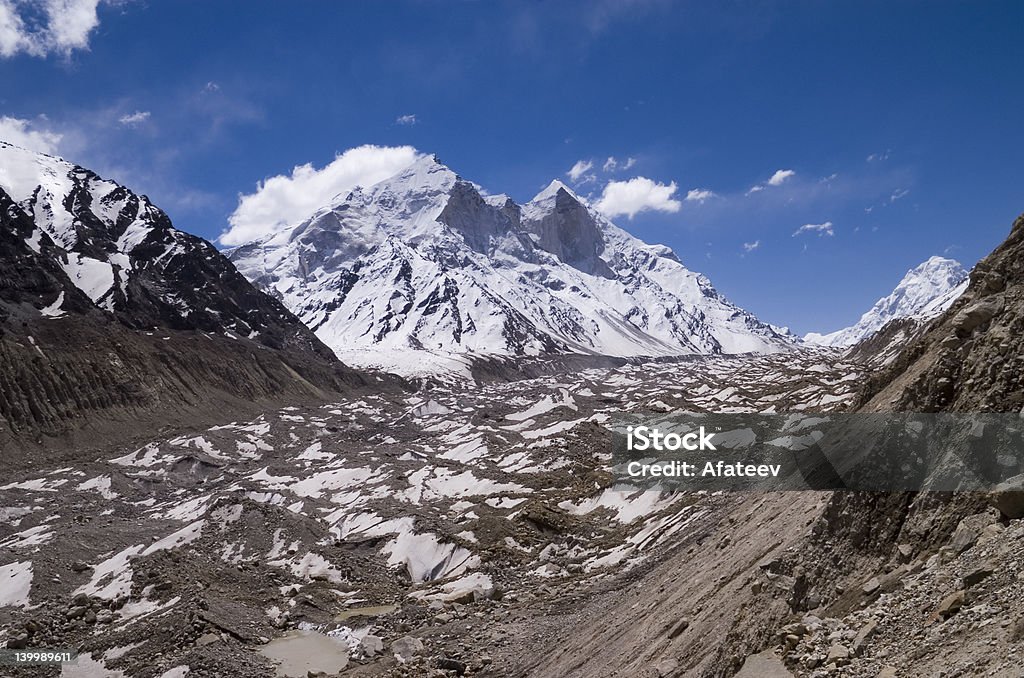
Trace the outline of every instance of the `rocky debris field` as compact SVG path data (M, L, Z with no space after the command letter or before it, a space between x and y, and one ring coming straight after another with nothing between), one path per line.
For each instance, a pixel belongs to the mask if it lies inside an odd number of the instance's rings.
M896 676L993 677L1018 678L1024 674L1024 615L1024 569L1024 520L1001 521L999 513L993 510L963 518L949 542L933 552L915 553L908 544L899 545L888 567L865 580L837 586L835 603L800 617L778 629L775 653L796 675L817 678L844 676L860 678L892 678ZM765 570L766 579L775 578L770 571Z
M0 486L0 640L10 648L72 648L81 653L78 662L62 667L5 667L10 676L135 676L141 677L309 675L512 675L549 640L531 635L607 594L641 581L693 534L712 532L730 498L678 492L633 492L617 488L606 468L609 448L606 422L616 413L643 409L752 412L828 411L852 401L859 369L828 352L781 356L721 357L590 370L517 382L360 397L320 407L292 407L148 443L135 449L95 449L89 460L6 478Z

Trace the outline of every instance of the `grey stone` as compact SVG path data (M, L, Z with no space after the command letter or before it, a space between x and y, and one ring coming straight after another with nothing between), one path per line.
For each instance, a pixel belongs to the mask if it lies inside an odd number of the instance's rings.
M361 640L361 645L365 653L369 656L374 656L383 652L384 646L383 640L381 637L374 635L367 635Z
M205 646L221 642L221 639L219 635L214 633L206 633L199 637L196 641L196 645L201 646Z
M971 588L975 586L985 579L992 575L995 571L993 566L989 564L984 564L976 567L963 576L963 583L965 588Z
M853 641L852 646L853 654L857 655L861 654L869 639L876 631L878 624L877 620L871 619L859 630Z
M834 664L837 666L841 666L846 664L851 656L851 652L846 646L836 643L830 647L826 657L826 664Z
M391 648L392 652L400 662L407 662L424 649L422 641L411 636L405 636L392 643Z
M966 601L966 591L960 590L949 595L941 601L936 611L935 615L939 618L945 619L957 613L962 607Z
M1013 477L996 486L988 498L990 504L1000 511L1003 516L1009 519L1015 519L1024 518L1024 474Z
M993 298L976 302L960 311L953 319L953 324L956 331L962 336L968 335L978 327L992 319L996 315L1002 311L1004 304L1002 298Z

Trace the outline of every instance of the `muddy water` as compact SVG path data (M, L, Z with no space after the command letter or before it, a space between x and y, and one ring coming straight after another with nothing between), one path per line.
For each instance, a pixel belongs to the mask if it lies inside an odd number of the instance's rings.
M308 672L325 672L330 674L339 672L347 666L349 659L348 655L349 649L347 643L314 631L296 630L272 641L258 650L261 654L278 663L276 676L291 678L306 678Z

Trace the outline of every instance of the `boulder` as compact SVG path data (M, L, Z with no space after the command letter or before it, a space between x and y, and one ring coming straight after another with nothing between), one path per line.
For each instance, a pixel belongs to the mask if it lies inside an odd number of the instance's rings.
M857 655L861 654L869 639L875 632L878 626L878 622L872 618L859 630L852 643L852 648L853 654Z
M367 656L374 656L382 653L384 648L383 638L371 634L363 637L363 638L360 644L364 652Z
M1013 477L996 486L988 498L990 504L1000 511L1003 517L1010 519L1024 518L1024 474Z
M972 569L962 577L964 587L969 589L975 586L985 579L992 575L995 571L993 565L985 563Z
M221 642L221 639L219 635L214 633L205 633L198 638L195 642L196 645L202 647Z
M941 601L935 613L938 618L945 619L957 613L962 607L966 601L966 591L960 590L949 595Z
M401 663L407 663L425 648L422 641L417 638L410 636L405 636L392 643L391 648L392 652L397 660Z
M993 298L976 302L968 306L956 314L952 322L956 332L962 336L968 335L981 325L989 321L1002 310L1004 304L1002 298Z
M965 517L959 522L949 545L952 550L954 556L962 553L975 545L985 527L995 522L995 517L988 513L980 513Z
M826 657L826 664L834 664L837 666L842 666L848 663L851 653L849 649L843 645L836 643L830 647Z

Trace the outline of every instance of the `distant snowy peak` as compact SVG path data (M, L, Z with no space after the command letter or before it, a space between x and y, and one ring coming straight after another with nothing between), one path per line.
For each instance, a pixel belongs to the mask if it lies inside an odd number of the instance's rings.
M75 164L0 141L0 267L8 273L0 320L13 313L28 313L32 307L40 316L52 318L71 313L110 312L129 327L198 330L250 338L277 348L291 343L328 352L280 302L254 288L212 244L174 228L168 216L144 197Z
M874 334L891 321L903 318L926 320L941 314L964 292L968 283L968 271L956 260L935 256L909 271L889 295L878 300L870 310L863 314L855 325L829 334L808 333L804 338L805 342L813 345L837 347L850 346Z
M274 235L230 250L227 255L248 278L280 299L344 359L378 365L423 351L459 356L530 355L569 352L624 356L765 352L791 349L796 341L722 298L705 277L687 270L667 247L645 244L614 225L557 180L523 206L503 194L489 194L444 166L433 156L421 156L414 164L386 180L341 196L306 220ZM391 367L408 372L409 364ZM410 359L420 365L433 359Z

